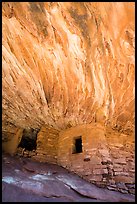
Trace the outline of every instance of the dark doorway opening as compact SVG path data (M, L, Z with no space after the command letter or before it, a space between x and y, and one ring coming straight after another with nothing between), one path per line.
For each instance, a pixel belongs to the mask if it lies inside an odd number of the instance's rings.
M74 154L83 152L82 151L82 137L80 136L75 138L74 137L74 141L73 152L72 153Z
M32 151L32 150L36 150L36 146L37 146L36 142L37 140L37 136L38 130L30 129L29 130L25 130L23 131L23 135L20 143L18 147L25 148L25 150Z

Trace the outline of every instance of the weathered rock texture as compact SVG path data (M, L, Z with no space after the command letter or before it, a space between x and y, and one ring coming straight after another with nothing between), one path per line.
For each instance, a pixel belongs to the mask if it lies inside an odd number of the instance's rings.
M42 124L52 126L57 129L64 129L68 127L86 123L99 122L115 128L127 131L133 131L134 125L134 12L134 3L130 2L64 2L3 2L2 5L2 129L7 132L11 132L18 127L26 129L29 128L41 128Z

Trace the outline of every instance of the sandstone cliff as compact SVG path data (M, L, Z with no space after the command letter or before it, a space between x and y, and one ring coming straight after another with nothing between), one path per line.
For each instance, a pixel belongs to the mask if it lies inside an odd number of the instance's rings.
M85 123L97 122L122 131L134 131L134 100L135 96L134 91L134 53L135 7L134 3L130 2L69 2L3 2L2 5L2 124L3 136L8 133L12 133L17 132L18 128L26 129L29 128L38 129L45 125L52 127L59 130Z

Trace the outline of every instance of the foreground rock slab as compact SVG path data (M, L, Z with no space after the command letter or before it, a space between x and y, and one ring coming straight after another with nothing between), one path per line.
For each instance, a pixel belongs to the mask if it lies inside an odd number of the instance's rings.
M16 202L20 201L29 202L35 202L37 201L42 202L46 201L47 202L65 202L63 201L72 202L105 202L135 202L135 196L133 195L124 194L106 189L100 188L94 185L89 183L78 176L72 173L63 168L53 164L44 163L40 163L32 160L28 158L24 158L14 157L7 155L3 155L2 166L2 202Z

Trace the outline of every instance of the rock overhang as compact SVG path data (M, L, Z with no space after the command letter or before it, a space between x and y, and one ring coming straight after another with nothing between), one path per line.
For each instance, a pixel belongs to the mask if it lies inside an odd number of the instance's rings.
M85 2L81 3L73 2L12 2L2 2L2 25L3 43L2 52L2 130L6 132L16 132L18 128L29 129L27 128L39 129L44 125L60 130L65 129L68 127L97 122L116 129L124 131L134 131L134 33L134 3L128 2L119 2L115 3L111 2L97 2L93 3Z

